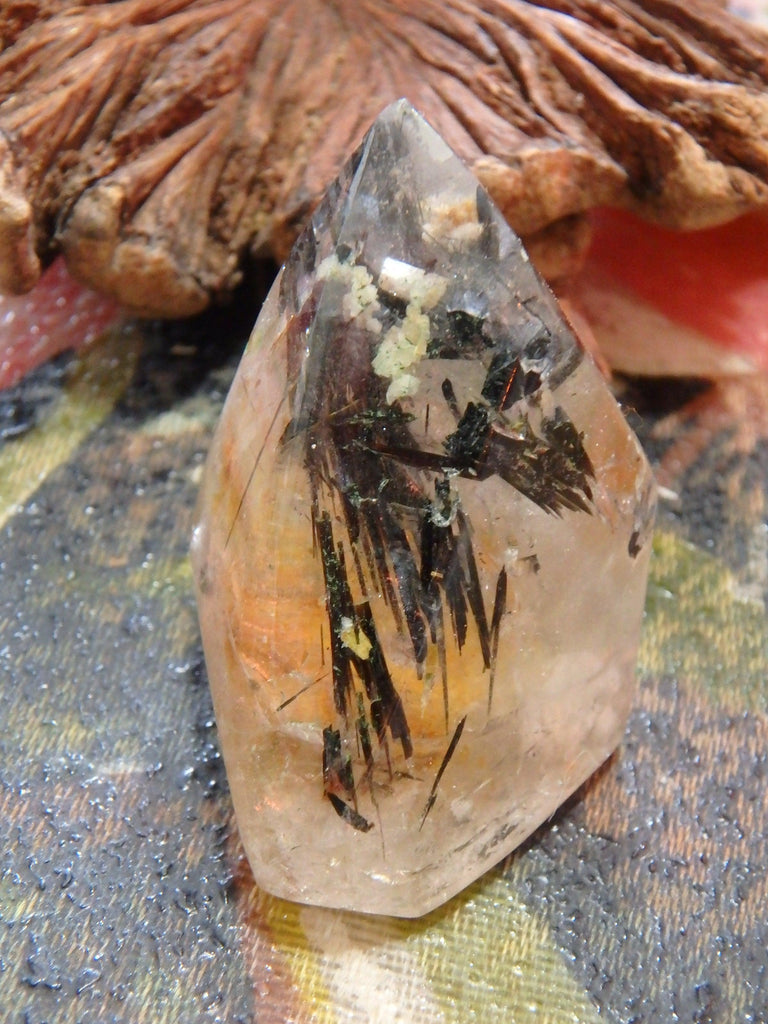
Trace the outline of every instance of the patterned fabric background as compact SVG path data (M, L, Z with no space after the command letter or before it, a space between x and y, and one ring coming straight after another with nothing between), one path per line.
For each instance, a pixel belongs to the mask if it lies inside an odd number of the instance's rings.
M0 813L5 824L0 879L0 1004L6 1019L19 1022L308 1021L689 1022L768 1021L766 846L768 752L766 595L768 591L768 380L755 374L712 385L652 380L633 384L623 395L664 489L650 584L635 706L621 750L523 848L447 906L418 922L373 919L289 905L258 892L242 856L223 775L199 641L187 554L191 515L205 450L241 349L252 309L237 328L224 314L170 327L115 328L79 358L63 357L2 396L5 419L34 418L0 449L0 687Z
M768 1023L768 624L768 377L758 372L707 383L687 379L618 381L625 408L655 467L662 490L634 706L623 745L593 778L519 850L460 896L420 921L381 919L294 906L257 890L241 851L218 747L196 619L187 549L193 507L207 445L259 302L242 300L237 309L174 325L113 325L78 356L63 355L0 395L0 984L0 1019L19 1024L288 1024L439 1024L591 1024ZM740 11L765 18L765 7L742 1Z

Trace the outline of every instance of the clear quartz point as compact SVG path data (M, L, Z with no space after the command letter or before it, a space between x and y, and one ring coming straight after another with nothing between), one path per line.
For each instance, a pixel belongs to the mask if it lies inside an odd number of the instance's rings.
M192 548L202 631L220 738L242 839L257 883L273 894L306 903L408 917L421 915L449 898L519 845L619 744L631 702L655 504L654 484L646 459L604 382L569 330L556 302L489 196L443 141L405 101L384 110L323 200L274 284L242 358L207 460Z

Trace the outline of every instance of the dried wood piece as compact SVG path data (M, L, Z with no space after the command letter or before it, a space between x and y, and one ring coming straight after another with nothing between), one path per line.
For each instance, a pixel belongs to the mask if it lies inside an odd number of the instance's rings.
M566 270L584 243L583 213L598 204L625 206L663 223L687 228L714 224L768 201L768 37L703 0L538 0L334 0L124 0L120 3L67 3L62 0L12 0L4 9L0 43L0 289L17 293L33 286L45 264L61 249L74 275L139 310L165 315L192 314L235 285L246 253L283 255L351 147L386 103L403 94L426 115L488 187L514 227L532 241L551 276Z

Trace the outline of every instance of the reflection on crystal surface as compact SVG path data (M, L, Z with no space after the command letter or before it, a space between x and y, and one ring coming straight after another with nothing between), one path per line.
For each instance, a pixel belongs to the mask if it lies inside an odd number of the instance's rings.
M580 349L513 232L466 169L412 108L402 101L383 112L300 238L265 304L230 393L206 468L193 551L206 658L239 827L257 882L278 895L311 903L408 916L424 913L454 894L520 843L601 763L619 741L631 701L655 491L645 459L598 373Z

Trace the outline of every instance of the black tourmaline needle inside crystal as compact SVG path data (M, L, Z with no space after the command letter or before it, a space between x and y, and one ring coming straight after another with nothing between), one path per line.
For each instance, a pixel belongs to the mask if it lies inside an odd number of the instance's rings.
M604 383L573 337L552 296L486 192L443 142L405 102L384 111L318 207L268 298L233 386L207 464L193 553L206 654L240 828L258 882L270 891L304 901L407 916L427 911L496 862L534 830L614 748L627 718L648 562L655 493L646 461Z
M504 598L498 596L488 609L478 570L471 523L454 481L460 477L476 488L493 475L549 513L591 512L593 468L580 434L561 406L544 415L536 402L543 377L524 363L533 343L523 347L505 332L497 341L483 319L476 316L440 318L438 313L417 361L449 363L458 377L467 358L486 367L477 398L461 408L452 376L441 381L442 399L456 424L445 436L420 439L411 395L392 398L374 355L385 331L397 332L407 361L409 320L429 320L423 311L413 315L412 302L391 300L361 324L362 309L351 320L345 311L353 293L341 291L336 309L326 309L322 288L312 289L296 319L322 333L326 342L309 353L293 397L295 416L284 437L292 443L303 435L305 467L311 485L312 517L325 583L335 708L349 729L350 714L362 708L362 720L373 724L379 751L366 751L360 768L369 787L377 784L376 764L390 766L388 738L399 742L407 759L413 752L406 712L385 660L371 603L353 599L353 585L364 596L371 588L386 597L380 613L392 618L411 646L414 671L421 678L432 646L437 651L446 733L451 725L451 692L446 645L463 650L471 622L485 669L492 674ZM375 267L346 251L340 263L338 245L331 260L348 289L358 277L375 306L382 291ZM398 263L397 272L423 283L427 271ZM395 356L391 369L395 381L400 367ZM543 351L540 333L534 338L537 351ZM495 568L506 583L504 565ZM293 335L303 341L307 328Z

